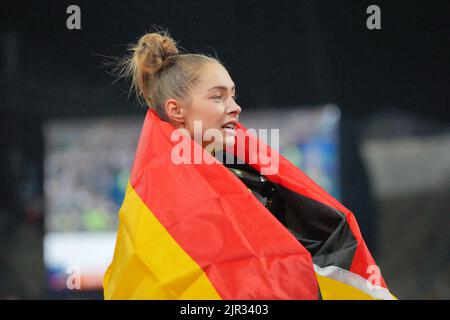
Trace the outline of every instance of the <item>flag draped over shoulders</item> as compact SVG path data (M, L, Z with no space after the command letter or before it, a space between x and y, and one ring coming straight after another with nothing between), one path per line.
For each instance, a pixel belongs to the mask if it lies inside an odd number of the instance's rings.
M288 229L264 207L238 178L193 140L185 136L193 153L182 155L191 159L196 152L210 163L174 163L173 158L174 147L178 143L172 139L175 127L160 119L154 111L149 109L143 125L124 200L119 213L119 224L113 260L105 274L103 283L105 299L317 299L320 295L326 299L391 298L389 292L363 240L353 214L279 154L279 171L268 176L285 204L286 216L294 227ZM253 135L249 139L266 148L270 154L276 152ZM252 157L250 149L246 147L241 157L246 161ZM263 169L260 161L249 164L259 172ZM242 124L238 124L238 129L247 130Z
M113 260L104 277L104 293L106 299L317 299L318 287L310 255L270 212L266 210L241 182L218 161L211 164L173 164L172 151L176 142L171 141L172 125L159 119L154 111L149 110L143 126L124 201L119 213L119 226ZM192 139L191 144L193 149L201 147ZM204 151L205 156L213 157Z

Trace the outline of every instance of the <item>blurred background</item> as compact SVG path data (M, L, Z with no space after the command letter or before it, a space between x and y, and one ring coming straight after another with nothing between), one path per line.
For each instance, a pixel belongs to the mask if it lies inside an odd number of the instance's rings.
M450 299L450 240L449 225L450 203L450 34L448 1L254 1L41 1L2 0L0 9L0 299L102 299L101 279L113 253L117 218L145 111L128 92L128 82L116 80L105 63L125 54L127 46L155 25L166 28L186 51L216 54L223 61L237 87L238 102L243 109L241 120L248 127L280 128L280 151L352 211L391 291L400 299ZM381 8L381 30L368 30L366 8L373 3ZM67 30L67 6L77 4L81 10L81 30ZM68 289L67 283L77 271L81 271L81 289Z

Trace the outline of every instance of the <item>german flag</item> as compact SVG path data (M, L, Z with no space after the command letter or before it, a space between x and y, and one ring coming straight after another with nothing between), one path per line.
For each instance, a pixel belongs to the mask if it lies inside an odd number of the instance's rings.
M285 216L293 227L288 228L257 200L247 187L220 162L189 137L180 137L189 143L193 154L183 154L188 163L173 163L173 154L177 141L172 141L175 128L170 124L161 120L153 110L149 109L145 118L126 193L119 215L119 224L113 260L106 272L103 283L105 299L317 299L321 297L327 299L392 298L362 238L352 213L329 195L296 167L254 136L246 134L248 130L240 123L236 129L257 145L256 150L266 150L269 156L279 156L279 171L266 176L272 182L284 204ZM253 149L246 146L242 153L236 147L232 152L261 173L264 166L253 153ZM205 161L198 163L191 161L194 154L201 154Z

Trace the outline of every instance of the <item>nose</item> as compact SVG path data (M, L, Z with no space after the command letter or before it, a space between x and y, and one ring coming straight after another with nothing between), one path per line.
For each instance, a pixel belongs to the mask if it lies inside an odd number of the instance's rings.
M228 106L227 110L227 114L232 115L234 117L238 117L238 116L241 112L241 107L233 100L231 104Z

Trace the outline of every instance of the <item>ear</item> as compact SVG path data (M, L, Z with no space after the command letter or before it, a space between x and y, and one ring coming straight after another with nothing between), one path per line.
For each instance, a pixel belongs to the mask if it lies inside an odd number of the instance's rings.
M173 99L167 99L165 105L165 109L169 119L171 121L178 127L184 127L185 119L185 109L181 102L179 100Z

